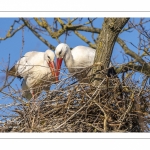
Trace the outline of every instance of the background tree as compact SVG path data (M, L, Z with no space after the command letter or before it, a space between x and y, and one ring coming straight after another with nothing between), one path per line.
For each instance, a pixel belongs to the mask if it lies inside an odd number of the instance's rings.
M50 97L48 94L45 98L41 98L43 103L36 110L26 106L21 98L18 100L22 103L21 108L14 111L19 115L12 125L11 129L2 127L1 131L12 130L12 131L16 130L13 126L17 126L17 131L60 131L101 132L109 132L114 131L119 132L123 132L127 131L132 132L145 132L149 131L149 83L148 85L150 67L149 63L149 29L147 29L150 20L148 19L141 18L138 23L134 23L134 19L124 18L104 18L102 25L102 27L95 27L94 21L99 21L99 18L54 18L52 23L50 24L48 18L36 18L30 19L24 18L20 18L15 20L5 36L0 38L1 41L12 37L20 30L28 29L38 38L50 48L50 49L55 50L55 46L45 38L45 34L55 39L58 43L65 42L74 34L77 36L88 46L96 49L96 56L90 73L91 77L91 83L85 85L73 83L71 85L67 83L73 78L69 78L63 82L57 91L50 91ZM120 78L120 82L116 81L114 78L108 79L106 74L113 52L115 44L119 44L125 54L122 56L123 60L126 56L128 61L122 61L122 65L117 65L120 63L115 63L114 67ZM139 41L138 45L134 45L134 43L125 41L124 39L120 38L123 33L134 34L134 31L137 31L139 37ZM62 101L55 106L51 105L52 106L47 105L47 100L49 99L56 101L63 100L63 105ZM29 121L25 120L18 125L15 121L26 115ZM9 86L11 82L7 82L7 75L5 81L0 91L3 92L3 89ZM143 79L136 83L137 76L133 79L134 75L138 72L138 76L143 75ZM37 115L37 111L45 114L41 117L38 113L39 117L35 122L35 115ZM88 32L92 37L88 39L84 32ZM78 106L72 106L75 101L77 101ZM45 119L46 117L51 118L48 123ZM133 45L134 49L129 48L129 44ZM65 35L64 41L60 38ZM47 123L52 125L46 128ZM40 128L34 128L38 125L40 124ZM13 99L19 99L14 97L10 94ZM4 125L10 127L9 123ZM121 86L121 91L117 90ZM23 126L24 122L28 125ZM69 93L66 96L66 91ZM56 120L54 125L53 120ZM45 124L42 126L42 121ZM65 88L61 88L65 85ZM80 101L76 100L80 98ZM8 69L6 69L7 74Z

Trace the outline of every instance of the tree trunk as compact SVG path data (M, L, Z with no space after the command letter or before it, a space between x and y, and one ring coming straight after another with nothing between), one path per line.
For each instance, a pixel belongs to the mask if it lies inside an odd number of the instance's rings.
M105 18L104 21L101 32L100 33L98 37L97 44L96 42L97 47L96 50L96 54L94 62L95 65L92 70L92 74L96 74L95 75L91 80L91 81L95 87L99 85L99 80L97 79L103 78L103 75L100 73L95 73L97 72L107 68L109 66L110 60L112 53L113 48L115 43L118 36L118 35L127 22L128 22L129 18Z

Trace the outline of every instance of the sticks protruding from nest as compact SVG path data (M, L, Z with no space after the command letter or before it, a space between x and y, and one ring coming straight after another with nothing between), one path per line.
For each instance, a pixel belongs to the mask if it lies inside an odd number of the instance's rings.
M31 102L23 103L19 105L15 111L15 115L9 121L1 122L0 129L1 132L140 132L149 131L149 128L147 127L148 117L149 111L148 107L150 106L149 96L150 97L149 91L149 87L145 86L142 90L137 85L137 83L133 81L132 74L123 78L124 82L119 79L120 78L108 77L103 78L98 87L95 87L88 83L74 82L74 78L69 75L68 78L62 79L60 83L57 83L56 87L47 93L43 93L37 100L37 105L35 106L31 105ZM141 116L146 123L147 124L140 124Z

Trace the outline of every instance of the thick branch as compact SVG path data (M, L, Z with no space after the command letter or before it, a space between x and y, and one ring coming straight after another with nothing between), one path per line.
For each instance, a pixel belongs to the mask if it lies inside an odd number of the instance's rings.
M113 48L115 43L118 36L118 35L129 19L130 18L105 18L104 21L101 32L100 33L98 37L97 44L96 55L94 61L95 64L99 63L102 65L95 65L97 66L93 67L92 72L93 74L99 70L105 69L108 68L110 61L110 60L112 53ZM97 86L99 83L100 82L95 80L95 79L100 78L102 77L100 76L102 75L98 74L92 79L91 83L92 82ZM94 80L94 82L93 81Z
M117 68L115 70L117 74L121 73L127 70L130 70L128 71L132 70L142 73L148 76L150 76L150 74L149 69L146 69L145 67L131 63L126 63L128 64L124 64Z
M57 18L57 20L60 24L62 27L66 25L63 21L64 20L62 20L59 18Z
M72 31L76 30L81 31L90 32L99 34L101 30L102 29L89 27L87 26L77 25L73 25L71 26L70 26L66 29L68 30L72 30Z
M50 28L50 27L47 22L44 18L41 18L41 22L38 18L34 18L34 19L38 24L40 26L46 29L51 37L53 37L53 33L51 29Z
M38 24L38 25L47 30L47 31L52 38L57 39L63 34L65 33L66 29L66 27L61 28L61 29L56 32L53 32L47 22L44 18L41 18L41 22L38 18L34 18L34 19ZM56 19L59 20L59 23L62 24L62 20L58 18ZM67 26L65 24L62 25Z
M58 37L64 33L65 31L69 31L69 30L73 31L77 30L78 31L83 31L87 32L98 33L99 34L101 30L102 29L90 27L81 25L73 25L69 22L70 23L66 24L59 18L57 18L57 20L60 24L62 26L62 30L61 28L60 30L56 32L57 37Z
M102 29L98 38L97 49L96 53L97 53L96 57L95 58L95 62L99 62L100 61L104 63L104 68L108 67L110 60L110 59L114 45L116 41L118 35L122 29L129 19L130 18L106 18L105 17L104 22Z
M100 33L101 30L99 28L89 27L81 25L72 25L71 23L76 20L76 18L66 24L59 18L56 18L58 22L59 22L62 27L62 28L55 32L53 32L50 28L50 27L47 22L44 18L41 18L41 22L38 18L34 18L34 19L37 23L38 25L47 30L49 34L52 38L57 39L63 34L67 31L76 31L74 30L89 32L96 33Z

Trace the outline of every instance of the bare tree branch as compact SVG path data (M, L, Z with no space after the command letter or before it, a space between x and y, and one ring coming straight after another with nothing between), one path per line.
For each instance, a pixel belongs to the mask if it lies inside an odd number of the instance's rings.
M52 50L55 50L55 47L52 45L39 34L38 34L30 24L31 23L27 22L29 21L23 18L20 19L24 22L25 26L27 26L33 33L36 37L37 37L44 43Z
M16 29L14 31L13 26L11 26L7 33L5 37L3 38L0 37L0 40L6 40L6 39L11 37L21 29L25 26L24 24L22 25Z
M96 49L96 45L87 40L85 36L81 35L79 32L75 31L73 32L86 43L91 47L95 49Z
M118 67L114 70L118 73L117 74L128 71L134 70L134 71L142 73L148 76L150 76L150 74L149 70L145 69L144 66L137 65L134 63L130 62L125 64L120 65L120 67Z
M125 52L125 53L129 55L142 65L143 65L144 68L147 69L149 68L149 65L139 56L127 47L123 40L122 41L119 37L117 40L117 41L121 46Z

